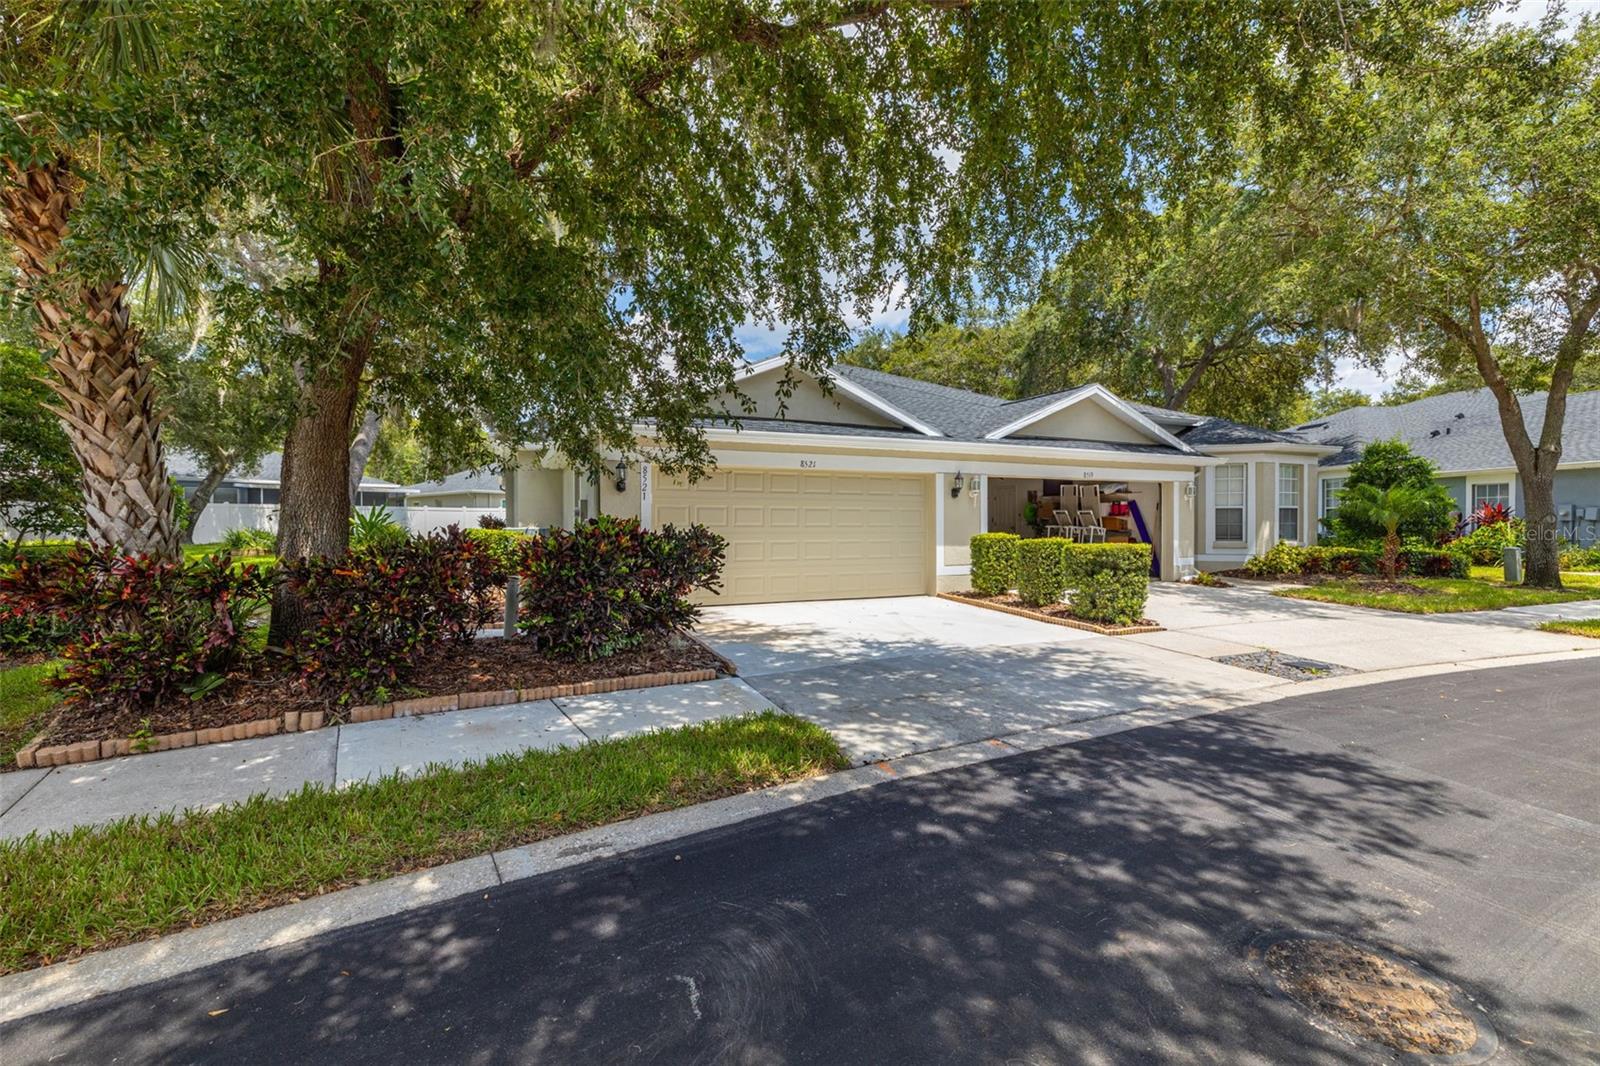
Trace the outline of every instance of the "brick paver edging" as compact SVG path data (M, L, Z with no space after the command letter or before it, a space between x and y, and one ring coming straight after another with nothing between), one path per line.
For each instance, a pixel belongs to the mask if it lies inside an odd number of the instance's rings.
M1058 617L1031 610L948 593L937 593L939 598L1023 617L1047 623L1104 635L1122 636L1166 631L1162 625L1109 626L1085 620Z
M19 768L48 767L90 762L110 758L247 739L287 732L306 732L332 724L333 711L291 711L278 716L217 727L137 738L120 738L43 747L36 741L16 753ZM344 724L350 724L555 698L596 695L620 691L713 680L720 674L716 669L706 668L688 671L658 672L541 687L468 692L351 707L345 714Z

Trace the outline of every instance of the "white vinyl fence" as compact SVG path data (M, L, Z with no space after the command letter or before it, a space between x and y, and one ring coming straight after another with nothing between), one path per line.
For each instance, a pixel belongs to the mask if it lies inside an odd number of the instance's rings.
M275 532L277 528L278 505L212 503L204 510L196 527L194 541L201 544L219 542L227 532L237 529L261 529ZM387 509L395 521L415 533L424 533L442 529L454 524L464 528L476 527L484 514L505 518L505 508L392 507ZM370 512L374 508L359 508L364 512Z

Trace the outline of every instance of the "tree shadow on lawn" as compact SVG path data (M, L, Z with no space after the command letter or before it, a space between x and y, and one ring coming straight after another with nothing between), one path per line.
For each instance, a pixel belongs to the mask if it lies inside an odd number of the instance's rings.
M1259 717L1228 715L1152 728L874 788L330 936L27 1021L5 1033L14 1050L79 1060L287 1061L614 1062L1371 1062L1374 1056L1306 1023L1291 1005L1265 995L1242 964L1241 945L1260 929L1283 927L1345 933L1393 945L1406 955L1474 992L1526 1062L1580 1061L1573 1046L1595 1021L1572 1003L1534 1001L1492 973L1458 973L1453 926L1389 884L1472 879L1485 857L1437 843L1443 823L1487 830L1495 814L1446 785L1338 749Z

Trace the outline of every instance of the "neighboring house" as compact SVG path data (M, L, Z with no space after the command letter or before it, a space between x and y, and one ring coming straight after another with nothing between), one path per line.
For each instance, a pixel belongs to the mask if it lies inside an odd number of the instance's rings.
M410 485L405 488L407 507L424 507L479 508L487 510L499 510L505 508L505 496L501 475L497 472L458 471L438 480Z
M1294 434L1338 448L1320 460L1317 516L1324 517L1335 507L1348 470L1367 443L1397 438L1438 467L1440 483L1449 491L1462 515L1469 515L1486 503L1504 503L1515 515L1524 513L1522 486L1501 428L1497 403L1489 388L1432 396L1403 405L1353 408L1294 428ZM1560 532L1573 542L1588 545L1600 540L1600 390L1569 394L1563 429L1563 452L1554 483ZM1536 441L1543 425L1546 396L1532 393L1519 398L1531 437Z
M212 493L210 504L247 504L276 506L280 499L281 453L274 452L265 456L254 470L233 470ZM374 478L363 478L359 486L357 505L362 507L382 505L393 507L404 506L406 490L398 484ZM192 455L173 450L166 455L169 474L189 493L199 485L206 472Z
M1016 402L850 366L836 367L832 395L806 378L781 411L775 393L784 362L772 358L740 372L739 389L756 403L755 414L708 419L706 430L716 470L694 485L661 477L648 465L616 463L602 478L584 477L532 444L521 451L507 486L508 520L512 526L570 526L601 512L638 518L648 526L704 524L729 539L721 603L923 594L969 586L970 536L985 531L1033 532L1023 518L1029 503L1049 511L1088 487L1109 537L1149 541L1155 550L1157 577L1171 580L1202 569L1228 569L1280 539L1314 538L1317 463L1338 447L1216 419L1127 403L1096 384ZM723 411L740 411L731 396Z

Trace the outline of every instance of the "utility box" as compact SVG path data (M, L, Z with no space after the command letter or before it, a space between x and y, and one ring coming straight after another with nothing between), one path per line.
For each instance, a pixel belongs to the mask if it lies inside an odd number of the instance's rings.
M1504 548L1503 558L1504 576L1505 583L1514 585L1521 584L1523 580L1522 549L1514 546Z

